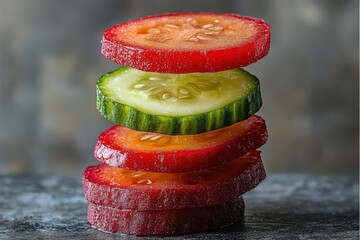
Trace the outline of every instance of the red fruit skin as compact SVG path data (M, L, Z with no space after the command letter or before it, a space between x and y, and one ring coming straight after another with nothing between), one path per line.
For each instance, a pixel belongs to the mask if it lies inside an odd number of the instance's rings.
M120 209L106 207L90 203L88 205L87 217L90 225L99 230L116 233L124 233L129 235L146 236L167 236L184 234L207 231L230 225L243 219L245 206L242 198L240 196L236 201L210 207L192 208L173 210L140 211L136 210Z
M219 142L203 148L198 148L179 150L170 150L170 151L154 148L154 151L142 151L125 148L121 143L113 144L114 135L121 134L121 129L126 127L120 126L114 126L100 134L98 141L95 147L94 154L95 158L102 162L112 166L132 170L150 172L164 172L175 173L196 171L213 167L223 164L244 155L251 150L257 149L267 142L268 136L265 120L258 116L253 115L244 121L252 122L243 133L227 141Z
M104 164L94 166L89 166L85 171L83 177L83 186L85 198L90 202L99 205L122 209L149 210L155 210L178 209L208 206L213 206L234 200L246 192L256 187L267 176L261 160L259 151L252 151L237 160L245 162L240 174L233 176L223 176L219 179L212 179L211 184L191 183L168 186L164 185L159 186L149 185L124 184L112 183L112 179L105 179L108 177L102 174L102 168L114 168ZM227 171L223 164L221 172Z
M256 24L263 25L263 31L257 35L256 39L252 42L234 47L222 49L208 50L196 50L192 51L188 50L176 50L176 45L172 51L147 48L140 46L132 45L119 41L114 41L114 36L113 29L130 22L119 24L105 30L102 41L101 53L107 58L112 60L118 64L135 68L140 70L152 72L171 73L211 72L215 72L244 67L253 63L259 60L268 54L270 47L270 26L263 20L250 17L242 16L235 14L219 14L226 16L231 16L242 19L247 19L252 20ZM132 23L137 23L144 19L165 16L170 16L179 15L179 13L165 14L151 16L130 21ZM186 15L205 14L203 13L180 13Z

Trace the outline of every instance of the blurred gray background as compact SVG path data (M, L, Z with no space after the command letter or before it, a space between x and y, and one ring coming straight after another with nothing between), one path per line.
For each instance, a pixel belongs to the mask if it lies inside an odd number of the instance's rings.
M0 0L0 173L40 174L80 172L88 165L97 163L92 153L99 133L112 125L99 114L95 106L95 83L101 75L116 68L115 64L100 55L100 41L104 30L114 24L147 15L168 12L192 11L231 12L265 19L272 27L272 42L270 54L264 59L246 68L260 79L264 104L259 114L266 118L270 137L267 145L263 147L263 160L268 171L307 172L357 172L359 168L359 39L359 2L355 0L253 0L245 1L215 0L131 0L126 1L54 0Z

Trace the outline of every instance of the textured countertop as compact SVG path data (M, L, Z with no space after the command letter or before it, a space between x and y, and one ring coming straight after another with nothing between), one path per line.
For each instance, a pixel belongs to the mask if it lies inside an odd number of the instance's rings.
M213 232L165 238L166 239L294 239L359 239L359 187L357 175L315 175L293 174L270 174L265 181L254 190L244 195L246 207L245 216L245 221ZM83 196L81 184L81 174L69 176L55 176L32 178L28 177L0 176L0 239L90 239L145 239L125 235L104 233L89 227L86 220L86 202Z

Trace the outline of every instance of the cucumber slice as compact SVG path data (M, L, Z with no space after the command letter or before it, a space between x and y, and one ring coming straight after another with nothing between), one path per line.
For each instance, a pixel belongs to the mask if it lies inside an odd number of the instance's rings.
M117 124L139 131L154 132L173 135L202 133L221 128L246 119L259 110L262 104L259 82L257 78L242 69L237 69L220 72L212 73L169 74L145 72L128 67L122 67L101 77L97 84L97 108L104 117Z

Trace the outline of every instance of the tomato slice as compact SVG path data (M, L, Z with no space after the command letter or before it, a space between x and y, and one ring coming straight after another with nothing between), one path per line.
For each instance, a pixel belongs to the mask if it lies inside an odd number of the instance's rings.
M225 164L212 168L196 172L178 173L165 173L141 172L113 167L103 164L88 167L85 171L83 178L83 185L85 197L89 202L100 205L116 208L120 208L140 210L154 210L177 209L217 205L225 202L232 201L246 192L254 188L264 179L266 174L261 160L259 151L253 150L244 156Z
M243 67L255 62L267 55L270 47L270 28L268 24L260 19L231 14L201 13L176 13L151 16L116 25L104 31L101 51L103 55L121 65L130 66L144 71L170 73L209 72L214 72Z
M224 204L208 207L168 210L143 211L111 208L89 203L87 213L89 223L95 228L104 231L125 233L125 234L141 236L165 236L199 232L212 230L229 225L243 219L244 215L244 200L240 197L233 202L229 202Z
M178 136L136 131L122 126L115 126L105 131L99 136L94 153L95 157L102 162L115 167L119 167L132 170L151 172L187 172L214 167L242 156L249 151L261 147L267 140L267 131L265 122L260 116L252 115L250 118L227 127L206 133L191 135L178 135Z

